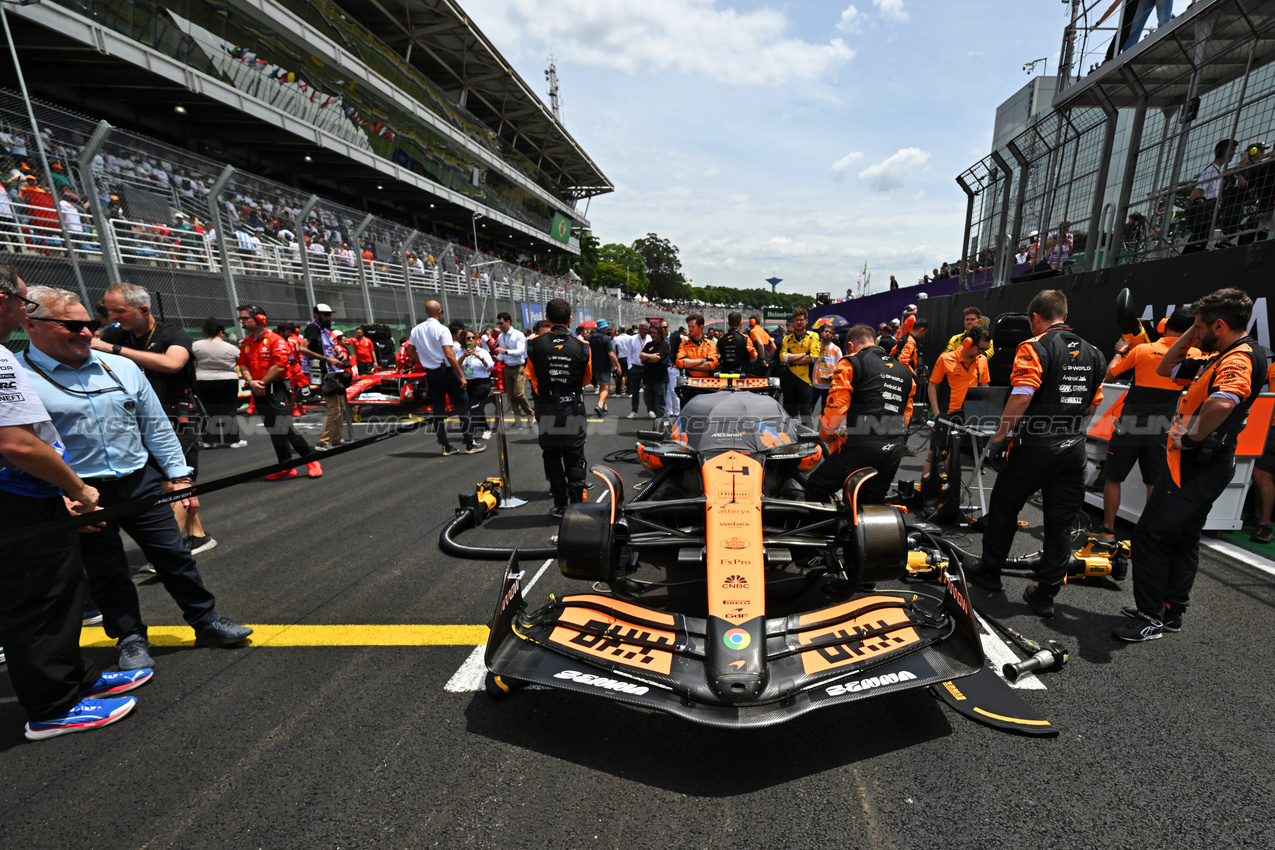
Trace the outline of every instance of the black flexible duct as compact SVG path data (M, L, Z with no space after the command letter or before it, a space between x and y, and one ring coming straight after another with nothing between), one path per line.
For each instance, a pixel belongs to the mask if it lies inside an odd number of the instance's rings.
M443 528L439 538L439 547L443 552L457 557L478 560L493 560L508 561L516 550L520 558L553 558L557 556L557 547L523 548L503 548L465 545L455 540L455 535L475 527L474 512L472 508L465 508L457 513L455 517Z

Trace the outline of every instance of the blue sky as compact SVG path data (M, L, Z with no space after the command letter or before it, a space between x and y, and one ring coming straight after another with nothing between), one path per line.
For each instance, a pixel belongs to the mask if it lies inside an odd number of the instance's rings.
M953 178L989 151L996 106L1028 82L1023 64L1047 56L1049 73L1055 73L1069 5L1059 2L873 0L760 3L718 0L465 0L462 7L545 101L544 68L551 49L556 59L565 125L617 188L593 200L587 213L601 241L628 243L652 230L679 246L684 272L695 284L754 288L774 273L785 280L780 291L845 293L867 261L874 291L884 290L892 273L905 286L959 252L966 198ZM1104 48L1110 34L1095 33L1089 49Z

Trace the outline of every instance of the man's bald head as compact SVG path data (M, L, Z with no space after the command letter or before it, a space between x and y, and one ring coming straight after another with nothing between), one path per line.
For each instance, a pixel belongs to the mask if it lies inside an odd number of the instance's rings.
M430 300L425 304L425 311L428 318L439 318L442 313L442 306L438 301Z

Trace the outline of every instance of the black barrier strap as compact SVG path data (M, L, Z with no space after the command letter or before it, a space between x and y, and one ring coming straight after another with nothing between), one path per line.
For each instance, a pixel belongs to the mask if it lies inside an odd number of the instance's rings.
M266 475L287 470L319 460L316 454L266 466L228 476L206 483L110 506L90 513L73 515L36 526L0 535L0 548L46 534L55 534L77 529L83 526L115 521L141 512L155 506L175 502L194 496L202 496L250 481L259 480ZM382 434L375 434L320 453L324 459L358 449L403 434L413 432L430 423L432 418L410 423Z

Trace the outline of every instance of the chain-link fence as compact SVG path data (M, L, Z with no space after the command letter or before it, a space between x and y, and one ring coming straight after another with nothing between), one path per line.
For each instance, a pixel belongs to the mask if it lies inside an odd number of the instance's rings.
M576 310L576 322L601 319L624 325L667 311L587 289L577 282L503 260L256 175L234 170L211 159L42 103L33 104L49 166L44 169L22 98L0 89L0 172L7 190L0 193L0 251L6 251L29 282L78 291L91 309L110 284L127 280L151 291L157 311L167 320L195 329L208 316L232 320L238 303L255 303L274 321L305 322L317 302L331 305L337 326L381 323L401 332L424 318L426 301L439 300L447 316L481 328L493 324L498 312L509 312L517 325L531 326L550 298L566 298Z

